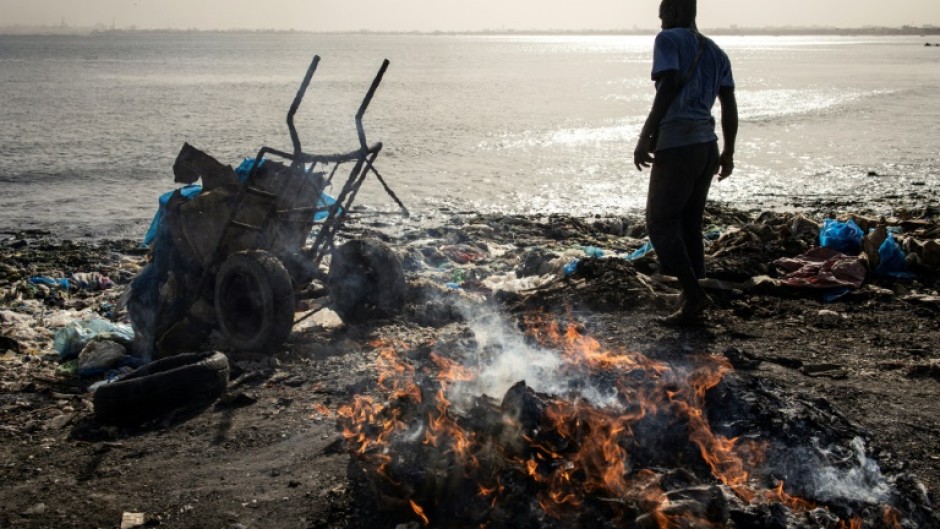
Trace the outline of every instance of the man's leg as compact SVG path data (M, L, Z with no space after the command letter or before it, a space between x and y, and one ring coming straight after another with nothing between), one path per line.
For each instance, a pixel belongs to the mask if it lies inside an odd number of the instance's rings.
M682 234L690 264L697 278L701 279L705 278L704 244L702 234L704 213L707 197L719 157L717 142L695 145L697 151L693 157L696 161L701 158L705 159L700 168L700 172L693 184L689 199L682 213Z
M698 173L690 163L690 147L680 147L657 152L651 172L646 212L647 230L659 261L664 270L677 276L684 292L688 293L698 287L696 274L692 267L683 235L682 222L682 215L694 189L694 183Z

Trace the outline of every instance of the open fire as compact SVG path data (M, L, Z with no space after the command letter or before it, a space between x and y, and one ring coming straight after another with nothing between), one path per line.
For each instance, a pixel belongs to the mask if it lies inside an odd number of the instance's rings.
M358 395L337 413L348 450L354 455L380 508L399 512L428 527L637 527L655 529L730 527L776 528L891 529L919 526L912 519L928 515L915 513L867 455L860 437L833 410L807 409L762 387L760 381L741 382L725 357L693 354L669 363L636 353L605 348L574 323L563 324L538 314L526 318L517 344L493 343L484 334L410 348L404 343L377 343L379 376L372 396ZM516 357L522 364L507 368L506 357ZM529 382L509 378L524 371ZM501 390L501 401L488 395Z

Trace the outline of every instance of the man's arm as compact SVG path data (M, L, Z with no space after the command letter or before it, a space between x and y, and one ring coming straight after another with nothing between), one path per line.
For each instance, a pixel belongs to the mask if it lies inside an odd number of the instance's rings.
M721 105L721 124L724 143L723 149L720 156L718 172L719 177L719 181L731 175L734 168L733 156L734 157L736 137L738 130L738 112L736 100L733 87L721 87L718 94L718 98Z
M634 162L638 170L649 166L653 161L650 151L652 134L656 131L672 104L678 93L678 71L670 70L662 73L659 79L659 86L652 107L641 131L640 136L634 152Z

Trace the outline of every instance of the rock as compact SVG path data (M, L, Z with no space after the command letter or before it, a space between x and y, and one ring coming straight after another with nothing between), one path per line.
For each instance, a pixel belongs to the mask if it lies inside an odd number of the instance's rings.
M39 515L43 514L47 511L47 507L45 503L40 502L33 505L28 508L22 512L23 516L28 516Z

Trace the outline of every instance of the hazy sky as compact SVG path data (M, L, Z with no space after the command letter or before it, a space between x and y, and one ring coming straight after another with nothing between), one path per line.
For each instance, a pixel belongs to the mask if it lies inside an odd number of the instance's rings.
M213 2L194 0L0 0L0 25L54 25L63 20L70 26L110 25L114 21L118 27L227 29L236 28L261 28L313 30L400 30L441 31L492 29L585 29L658 28L657 11L659 0L266 0L228 0ZM734 25L745 26L821 25L838 27L921 25L940 25L940 0L699 0L699 26L704 29Z

